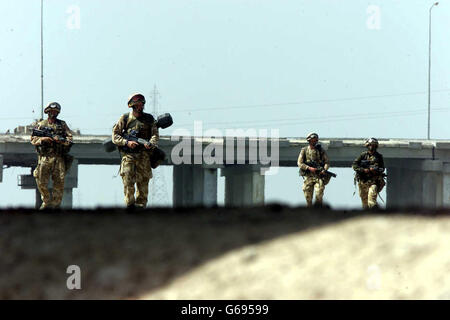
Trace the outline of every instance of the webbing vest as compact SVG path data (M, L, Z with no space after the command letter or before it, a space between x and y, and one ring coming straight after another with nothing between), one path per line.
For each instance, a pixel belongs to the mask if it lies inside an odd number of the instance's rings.
M129 122L128 124L129 118L129 113L125 113L123 116L124 126L122 133L122 135L129 134L134 129L137 133L137 137L143 139L150 140L152 136L152 129L155 121L154 117L150 114L145 113L140 117ZM136 153L141 151L145 148L140 145L135 148L130 150L129 148L125 147L119 147L120 152L127 152Z
M43 156L58 155L62 156L66 154L70 151L70 146L66 146L62 144L53 142L52 143L37 145L36 149L39 155ZM54 124L50 124L47 119L38 123L38 128L48 127L54 129L55 134L61 137L66 138L66 133L63 125L63 121L57 118Z

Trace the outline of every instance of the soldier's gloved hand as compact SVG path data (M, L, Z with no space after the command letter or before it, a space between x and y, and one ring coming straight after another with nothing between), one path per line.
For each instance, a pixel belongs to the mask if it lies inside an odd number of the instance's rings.
M133 149L138 146L138 143L134 141L127 141L127 146L132 149Z
M325 171L324 170L320 171L319 175L320 174L321 175L325 175Z
M317 169L312 167L308 167L308 170L313 173L316 173Z

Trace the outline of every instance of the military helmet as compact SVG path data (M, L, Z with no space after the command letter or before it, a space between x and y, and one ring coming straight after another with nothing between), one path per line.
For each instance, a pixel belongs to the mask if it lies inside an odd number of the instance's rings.
M315 138L319 139L319 137L317 133L313 132L312 132L308 134L306 138L307 141L311 141L310 140Z
M146 103L144 95L143 95L139 93L135 93L131 95L128 100L128 107L132 108L134 104L132 100L134 100L136 97L138 102L139 101L143 103L144 104Z
M379 144L377 139L375 138L370 138L365 141L365 146L367 147L372 144L376 146L377 148Z
M59 103L55 102L51 102L51 104L50 102L44 110L44 114L45 112L46 114L51 110L57 110L59 114L61 110L61 107Z

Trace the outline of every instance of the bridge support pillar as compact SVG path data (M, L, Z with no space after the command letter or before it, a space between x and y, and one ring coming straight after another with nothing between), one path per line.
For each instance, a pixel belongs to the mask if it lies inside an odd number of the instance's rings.
M417 170L411 170L403 168L388 168L387 188L387 207L405 207L422 206L423 196L423 185L422 181L424 173Z
M0 182L2 182L3 172L3 157L4 156L0 155Z
M444 208L445 207L450 208L450 163L444 163L443 169L443 181L442 185L443 191L443 199L442 199Z
M174 207L197 206L215 206L217 203L217 169L204 167L201 165L175 165L173 168L173 203Z
M232 165L221 169L221 175L225 177L225 206L243 206L262 205L264 204L265 182L265 176L260 173L261 167L256 165Z
M70 169L66 174L65 179L63 199L62 198L61 208L67 209L71 209L73 206L73 188L77 188L78 176L78 161L74 160ZM36 196L35 208L37 209L41 206L42 202L40 193L37 187L35 179L33 175L20 175L18 181L18 185L23 189L35 189L35 198ZM48 185L50 193L52 193L53 183L51 177ZM31 168L31 172L33 173L34 168Z
M450 164L445 164L438 160L426 160L422 161L417 161L406 168L402 167L389 167L387 172L388 176L387 185L387 206L393 208L419 207L436 208L450 205Z

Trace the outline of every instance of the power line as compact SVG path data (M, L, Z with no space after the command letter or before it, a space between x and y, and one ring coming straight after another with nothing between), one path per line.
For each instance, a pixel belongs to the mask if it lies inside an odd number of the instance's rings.
M43 35L43 0L41 0L41 119L43 119L44 103L44 79L43 70L44 64L43 66L44 60Z
M208 107L202 108L192 107L184 109L178 110L173 107L166 107L177 112L195 112L200 111L223 110L235 109L254 108L264 107L281 106L286 106L304 104L326 103L331 102L339 102L360 100L371 99L375 99L389 97L405 96L414 95L425 94L428 92L423 91L419 92L414 92L399 94L389 94L383 95L363 96L358 97L338 98L328 99L310 100L290 102L275 103L265 104L241 105L237 105L214 107ZM446 89L444 90L436 90L432 92L446 92L450 91L450 89Z
M365 119L378 119L391 117L410 116L420 115L426 112L426 109L413 109L415 110L387 112L373 113L346 114L342 115L318 116L295 118L274 119L268 120L267 119L250 121L234 121L233 123L227 122L204 122L203 125L227 125L227 127L236 127L234 124L246 125L244 124L254 125L281 124L283 125L291 123L296 124L325 123L336 121L343 121ZM93 128L82 128L79 130L111 130L111 127ZM450 111L450 108L433 108L432 110L436 112L446 112ZM178 127L189 126L194 123L183 123L181 124L176 124Z
M386 116L374 116L347 118L338 119L326 120L320 121L322 120L314 121L305 121L301 122L298 121L281 123L284 127L287 126L295 125L310 124L325 123L340 122L344 121L361 120L369 120L382 119L388 117L407 117L420 115L425 113L423 112L415 112L417 113L403 114L394 115ZM271 123L256 124L255 126L266 126L269 124L273 124L273 122L269 122ZM237 126L231 126L231 128L237 128ZM449 112L447 111L436 111L439 112Z
M350 114L327 116L315 116L309 117L295 118L273 119L269 120L265 119L264 120L242 121L233 121L231 124L230 121L224 122L205 122L206 125L227 124L225 125L236 124L245 124L268 123L272 123L295 122L300 124L311 123L316 123L333 121L352 120L362 119L379 118L394 117L412 115L418 115L426 112L426 109L414 109L416 110L402 111L389 112L375 113L370 113ZM450 108L433 108L434 111L441 112L448 110L450 110ZM184 123L182 124L178 124L179 126L190 125L193 123ZM303 120L306 118L309 120Z
M313 100L309 100L293 102L285 102L266 104L241 105L237 106L228 106L210 107L200 108L192 107L188 109L178 109L175 107L166 107L166 109L170 109L174 112L189 112L221 110L235 109L254 108L262 107L283 106L288 106L306 104L323 103L336 102L353 101L369 99L375 99L389 97L394 97L414 95L425 94L428 92L423 91L419 92L414 92L398 94L375 95L369 96L352 97L342 98L329 99ZM74 118L85 117L85 116L81 114L75 115L65 115L66 119ZM106 114L98 114L95 116L116 116L116 113L108 113ZM0 118L1 121L6 119L10 120L17 119L28 119L30 118L20 117L22 118L16 117L18 118ZM438 93L439 92L449 92L450 89L443 89L441 90L433 90L432 92Z

